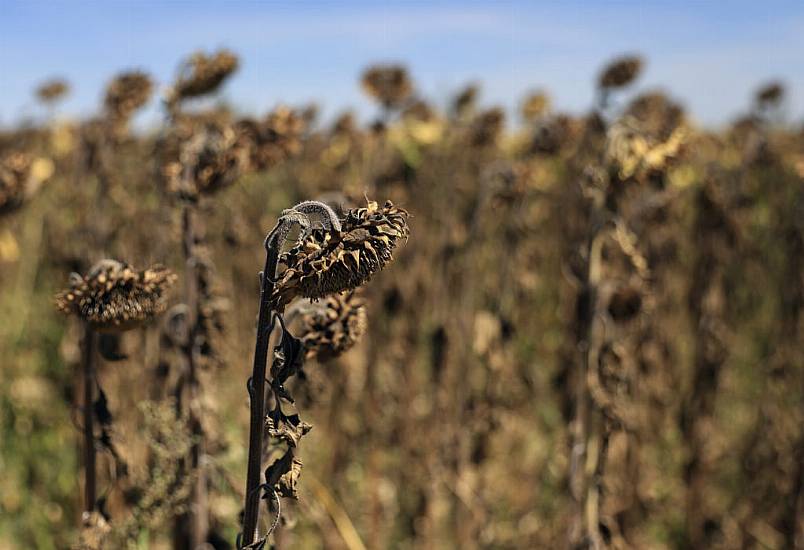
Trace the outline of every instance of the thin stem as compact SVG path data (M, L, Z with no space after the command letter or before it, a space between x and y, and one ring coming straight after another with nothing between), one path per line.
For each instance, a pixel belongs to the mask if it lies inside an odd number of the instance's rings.
M274 323L273 311L270 305L270 300L273 290L281 243L269 237L266 241L266 260L261 283L259 310L254 360L250 391L251 405L247 475L245 498L243 541L245 546L252 544L257 537L257 529L260 495L263 434L265 419L265 379L270 336Z
M94 374L95 368L97 339L95 333L89 325L85 323L84 328L82 366L83 388L84 395L83 402L84 465L85 473L85 496L84 509L87 514L93 512L96 507L96 457L94 431Z

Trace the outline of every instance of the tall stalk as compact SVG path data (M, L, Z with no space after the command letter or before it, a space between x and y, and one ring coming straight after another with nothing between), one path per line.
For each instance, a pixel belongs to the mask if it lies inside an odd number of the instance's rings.
M88 323L84 323L84 331L82 357L83 407L84 460L85 482L85 497L84 508L85 514L90 514L96 509L96 494L97 490L96 469L96 454L94 432L94 392L96 360L97 337Z
M193 438L190 454L181 465L185 472L193 472L195 476L188 511L177 518L173 544L177 548L196 548L206 541L209 528L208 513L207 476L202 463L205 447L203 428L198 409L200 397L200 384L198 374L197 346L199 301L199 273L196 249L198 236L201 232L194 203L186 203L182 213L183 252L185 257L185 301L187 308L187 321L188 336L183 351L186 363L186 369L178 390L177 408L179 413L186 411L188 424Z
M276 233L272 232L265 241L266 255L265 267L262 273L257 331L252 376L249 382L250 408L250 424L246 490L244 512L243 542L245 546L253 544L258 537L257 527L259 512L263 435L265 420L265 391L266 372L270 335L275 322L270 302L273 291L281 241L275 237Z

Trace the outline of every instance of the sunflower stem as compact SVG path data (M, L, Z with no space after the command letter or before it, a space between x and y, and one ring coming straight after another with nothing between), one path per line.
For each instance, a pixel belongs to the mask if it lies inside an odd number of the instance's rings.
M85 497L84 508L85 514L90 514L96 509L96 457L94 433L94 383L96 356L97 338L93 330L87 322L84 327L82 363L83 403L84 466L85 474Z
M270 337L274 323L274 313L270 304L282 240L270 237L277 234L275 229L266 240L266 260L261 283L256 343L250 392L250 423L247 474L244 509L243 536L244 547L253 544L258 537L257 529L260 497L263 433L265 420L265 380ZM280 221L277 228L284 223Z

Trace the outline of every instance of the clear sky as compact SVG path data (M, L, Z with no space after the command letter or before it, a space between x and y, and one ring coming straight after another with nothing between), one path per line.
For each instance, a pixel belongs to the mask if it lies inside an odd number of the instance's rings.
M170 81L179 60L194 49L231 48L241 56L242 68L221 93L245 111L262 112L281 102L298 104L315 99L329 116L350 105L363 114L372 113L370 103L361 96L357 80L362 68L373 61L399 61L408 65L421 92L436 103L445 103L450 94L471 80L482 84L482 103L513 107L527 89L547 88L559 109L583 111L592 103L594 78L602 64L613 55L637 51L647 59L647 68L635 89L663 88L682 101L699 121L712 125L724 123L745 110L755 86L770 79L781 79L788 87L790 117L804 119L804 0L790 1L578 1L526 2L504 1L355 1L304 2L173 0L0 0L0 124L42 115L32 98L32 89L46 76L64 76L74 89L59 111L70 116L92 114L107 79L121 69L140 67L164 84ZM155 101L140 121L155 118Z

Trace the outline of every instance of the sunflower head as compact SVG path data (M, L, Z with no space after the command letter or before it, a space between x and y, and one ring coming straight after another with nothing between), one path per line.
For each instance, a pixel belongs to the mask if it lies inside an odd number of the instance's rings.
M56 78L44 82L36 89L35 93L38 99L42 102L48 104L54 103L66 96L69 91L69 84L64 79Z
M360 339L366 331L367 325L367 314L364 300L353 292L330 295L319 303L303 312L301 323L300 337L305 349L306 358L321 361L332 359L351 349Z
M107 87L104 102L105 107L110 116L115 120L124 121L129 119L135 111L147 103L153 90L153 82L147 74L140 71L131 71L120 74L111 81Z
M232 74L237 70L239 63L237 56L229 50L222 49L210 55L200 52L196 52L186 60L182 66L178 77L168 98L168 103L174 103L186 99L201 96L213 92Z
M407 238L409 231L407 221L410 214L388 201L380 208L376 202L369 201L366 207L349 210L339 224L321 228L309 227L305 229L296 245L280 256L280 263L286 266L275 284L272 300L273 307L280 311L296 297L319 299L330 295L355 289L367 282L373 274L384 268L393 258L392 254L400 240Z
M406 69L400 65L375 65L367 69L363 74L361 80L361 85L366 94L377 100L387 108L398 107L410 97L413 91L413 85Z
M126 263L108 259L104 259L94 265L85 276L73 272L70 276L68 288L56 295L56 305L64 314L75 314L99 332L119 332L131 329L141 325L163 311L166 305L165 297L171 286L175 283L176 277L170 270L160 265L141 271L136 270Z
M614 89L623 87L634 81L639 75L643 66L642 58L632 55L628 55L615 59L607 65L599 76L598 85L601 89Z

